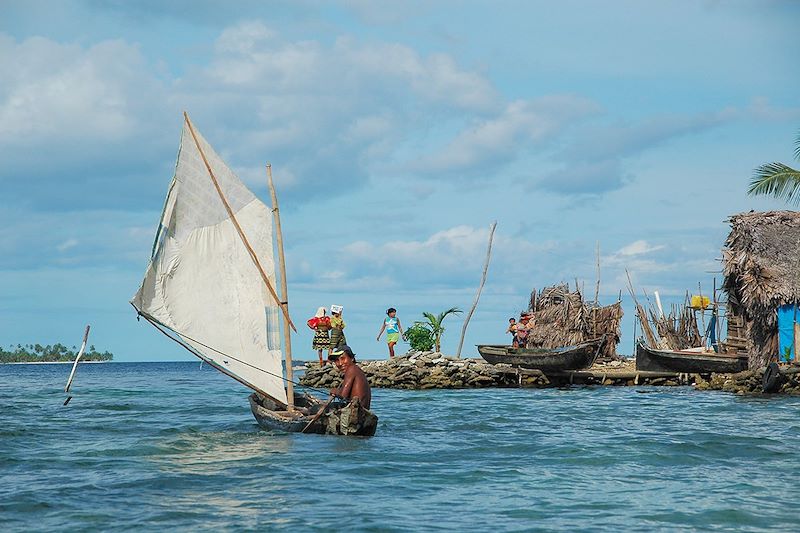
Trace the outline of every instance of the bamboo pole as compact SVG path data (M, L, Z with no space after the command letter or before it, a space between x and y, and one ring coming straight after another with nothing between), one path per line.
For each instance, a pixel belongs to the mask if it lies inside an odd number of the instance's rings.
M474 301L470 310L466 317L462 328L461 335L456 354L456 358L460 358L464 340L468 324L478 304L481 293L486 280L491 254L493 238L497 224L496 220L492 224L490 228L487 251L481 279L479 286L476 293Z
M595 295L594 302L596 308L599 302L600 278L601 273L600 266L600 245L598 240L596 246L596 269L597 275L595 291Z
M196 146L206 167L208 172L222 202L243 243L248 251L262 279L276 303L280 306L281 302L278 296L268 278L259 260L237 220L219 184L201 147L191 122L189 118L188 113L184 112L184 117ZM281 306L285 318L288 322L291 328L296 332L296 328L291 320L286 309Z
M698 294L700 301L700 313L701 323L703 332L702 341L704 347L707 339L707 334L704 315L705 311L702 293L701 282L698 282Z
M272 176L271 164L269 162L266 166L268 181L272 205L272 210L275 223L277 245L281 280L280 289L282 300L280 304L284 311L284 329L283 327L286 367L287 389L288 411L293 410L294 406L293 374L292 361L291 334L289 330L290 325L288 319L286 318L289 314L288 309L288 289L285 258L281 224L279 206Z
M597 314L599 303L600 277L601 272L600 269L600 245L598 240L596 243L596 282L595 291L594 306L592 309L592 333L593 337L597 337Z

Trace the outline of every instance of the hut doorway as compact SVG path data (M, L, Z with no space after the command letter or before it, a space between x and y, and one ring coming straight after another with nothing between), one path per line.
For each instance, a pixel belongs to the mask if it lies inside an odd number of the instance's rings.
M777 311L779 342L779 350L778 359L781 361L787 361L796 360L796 346L800 341L800 324L798 324L798 304L789 304L780 306Z

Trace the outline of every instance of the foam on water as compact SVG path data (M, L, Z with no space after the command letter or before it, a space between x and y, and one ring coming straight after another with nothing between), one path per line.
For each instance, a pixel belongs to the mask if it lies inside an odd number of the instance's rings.
M682 388L636 389L632 388L512 389L445 391L373 391L373 407L381 420L376 438L365 439L270 433L259 429L250 413L245 389L211 369L195 363L115 363L80 367L68 406L61 406L68 367L59 365L0 365L0 522L3 530L245 530L257 528L273 530L538 530L647 531L683 528L724 531L797 530L800 524L795 508L800 465L798 458L800 400L793 398L747 398Z

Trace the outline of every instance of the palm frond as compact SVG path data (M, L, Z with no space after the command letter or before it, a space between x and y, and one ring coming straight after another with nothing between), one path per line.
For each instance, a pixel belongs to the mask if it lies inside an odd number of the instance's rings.
M440 313L440 317L443 319L445 317L450 314L459 314L463 311L456 307L454 307L447 310L442 313Z
M423 312L423 316L427 319L432 326L438 326L439 322L440 322L436 316L429 312Z
M799 132L795 141L796 146L794 154L796 159L800 161L800 134Z
M781 163L767 163L755 169L748 191L748 195L765 195L774 197L795 204L800 203L800 171L796 170Z

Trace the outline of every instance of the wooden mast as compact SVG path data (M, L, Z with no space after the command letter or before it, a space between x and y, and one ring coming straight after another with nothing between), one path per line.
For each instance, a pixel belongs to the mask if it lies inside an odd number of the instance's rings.
M268 278L259 260L237 220L218 182L200 145L188 114L184 110L184 116L190 132L207 170L225 208L242 241L249 253L262 279L276 303L280 306L285 318L289 325L295 332L297 331L288 314L287 310L281 304L280 300Z
M282 298L280 304L284 311L284 326L283 331L284 335L287 387L288 410L292 410L294 406L293 375L292 360L291 335L289 330L290 324L287 317L289 316L288 307L288 291L285 258L281 225L279 207L276 192L274 187L271 168L271 163L266 164L268 183L272 204L272 208L275 224L281 283L280 286L280 291Z

